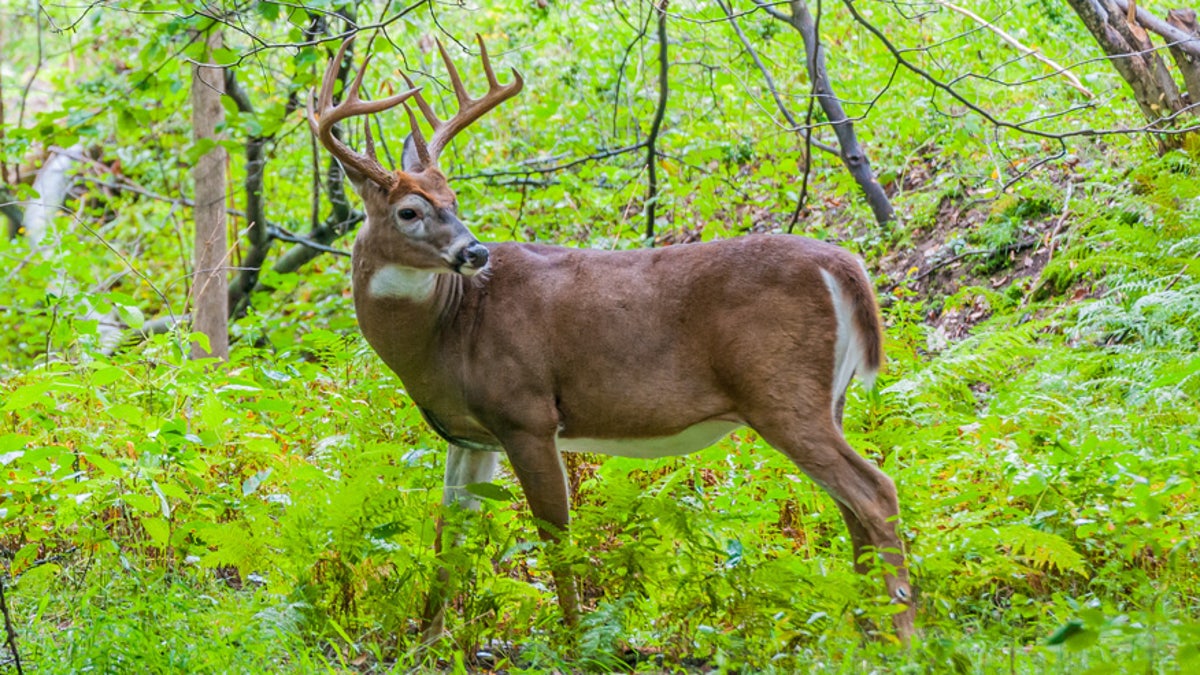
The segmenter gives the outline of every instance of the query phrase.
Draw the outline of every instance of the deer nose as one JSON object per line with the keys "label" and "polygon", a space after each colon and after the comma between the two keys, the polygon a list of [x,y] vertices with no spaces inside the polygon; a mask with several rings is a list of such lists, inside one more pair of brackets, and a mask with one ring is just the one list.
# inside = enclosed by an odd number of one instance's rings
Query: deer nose
{"label": "deer nose", "polygon": [[460,266],[466,266],[477,270],[483,268],[487,263],[489,259],[489,250],[477,241],[463,248],[459,253],[459,258]]}

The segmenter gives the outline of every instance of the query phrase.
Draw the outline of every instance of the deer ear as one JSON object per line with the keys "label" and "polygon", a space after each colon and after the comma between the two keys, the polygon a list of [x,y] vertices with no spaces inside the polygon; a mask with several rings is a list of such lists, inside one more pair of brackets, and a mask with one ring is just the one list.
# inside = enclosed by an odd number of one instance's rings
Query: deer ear
{"label": "deer ear", "polygon": [[411,134],[406,137],[403,147],[402,156],[402,170],[409,173],[423,172],[426,168],[420,159],[413,140],[413,136]]}

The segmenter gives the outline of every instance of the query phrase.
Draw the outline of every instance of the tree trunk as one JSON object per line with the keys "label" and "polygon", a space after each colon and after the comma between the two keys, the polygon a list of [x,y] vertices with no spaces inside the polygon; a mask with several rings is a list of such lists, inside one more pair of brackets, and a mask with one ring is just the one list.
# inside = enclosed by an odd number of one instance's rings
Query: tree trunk
{"label": "tree trunk", "polygon": [[[1109,57],[1110,62],[1132,89],[1136,101],[1147,120],[1153,124],[1182,110],[1185,105],[1175,82],[1158,52],[1143,29],[1135,23],[1130,23],[1113,0],[1066,0]],[[1160,135],[1159,139],[1161,150],[1178,148],[1183,140],[1180,135]]]}
{"label": "tree trunk", "polygon": [[8,223],[6,231],[8,239],[14,239],[20,235],[23,225],[23,211],[17,203],[13,200],[13,196],[3,184],[0,184],[0,213],[7,219]]}
{"label": "tree trunk", "polygon": [[[1186,51],[1177,45],[1171,47],[1172,55],[1183,76],[1191,105],[1200,104],[1200,57]],[[1167,23],[1200,40],[1200,27],[1197,23],[1197,15],[1195,11],[1190,9],[1173,9],[1168,11],[1167,18]]]}
{"label": "tree trunk", "polygon": [[55,216],[63,207],[71,183],[67,174],[74,161],[73,157],[82,154],[84,146],[77,144],[65,150],[50,147],[44,164],[38,170],[32,186],[38,197],[25,203],[22,221],[23,234],[31,248],[39,248],[49,229]]}
{"label": "tree trunk", "polygon": [[[226,150],[215,144],[197,162],[193,170],[195,190],[195,242],[192,298],[194,322],[193,330],[207,336],[209,344],[207,350],[198,342],[192,342],[191,358],[228,358],[228,301],[226,211]],[[224,121],[224,113],[220,100],[224,89],[223,69],[194,66],[191,92],[193,108],[193,130],[195,142],[218,141],[215,128]],[[221,32],[215,24],[208,31],[206,59],[221,45]]]}

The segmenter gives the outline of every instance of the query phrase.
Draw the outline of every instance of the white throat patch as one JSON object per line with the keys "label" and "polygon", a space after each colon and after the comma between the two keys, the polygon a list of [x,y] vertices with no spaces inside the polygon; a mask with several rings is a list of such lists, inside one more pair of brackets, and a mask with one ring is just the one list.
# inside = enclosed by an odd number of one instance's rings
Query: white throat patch
{"label": "white throat patch", "polygon": [[420,270],[393,264],[382,267],[371,276],[367,289],[368,295],[374,298],[380,298],[419,301],[427,299],[433,292],[436,281],[436,272]]}

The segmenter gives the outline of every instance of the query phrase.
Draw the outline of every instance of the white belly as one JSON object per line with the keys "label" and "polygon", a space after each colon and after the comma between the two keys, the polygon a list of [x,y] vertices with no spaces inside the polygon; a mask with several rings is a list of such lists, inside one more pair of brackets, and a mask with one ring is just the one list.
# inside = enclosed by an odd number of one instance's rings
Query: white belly
{"label": "white belly", "polygon": [[619,439],[561,438],[556,439],[558,449],[562,452],[588,452],[614,456],[648,459],[689,454],[711,446],[742,425],[740,423],[718,420],[714,420],[694,425],[675,435],[662,437]]}

